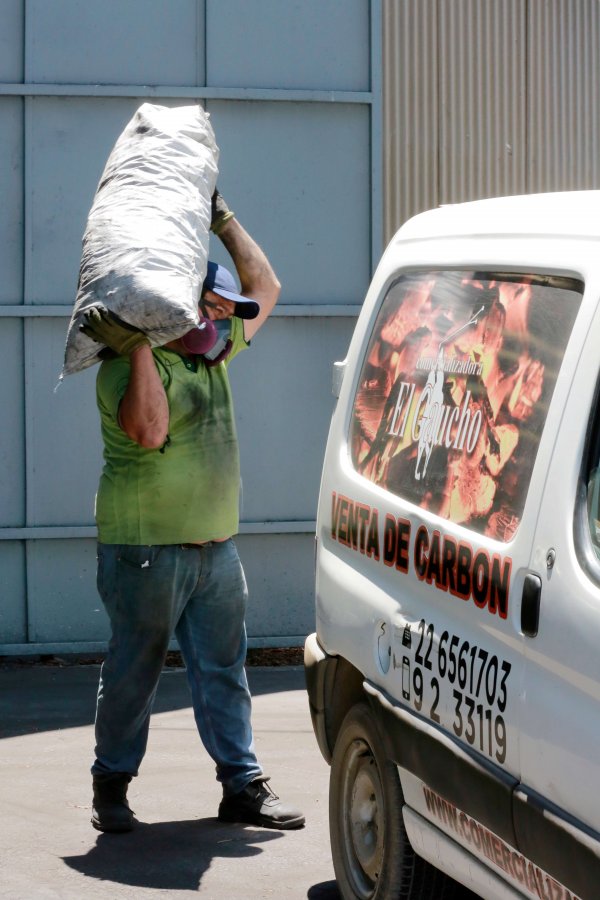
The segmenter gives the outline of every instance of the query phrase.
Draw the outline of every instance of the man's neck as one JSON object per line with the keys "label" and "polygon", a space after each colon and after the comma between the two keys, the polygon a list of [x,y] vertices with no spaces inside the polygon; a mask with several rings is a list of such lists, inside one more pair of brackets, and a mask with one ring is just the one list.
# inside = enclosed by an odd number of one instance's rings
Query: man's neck
{"label": "man's neck", "polygon": [[179,355],[191,359],[195,358],[195,354],[188,351],[184,346],[180,338],[176,340],[165,343],[164,347],[177,353]]}

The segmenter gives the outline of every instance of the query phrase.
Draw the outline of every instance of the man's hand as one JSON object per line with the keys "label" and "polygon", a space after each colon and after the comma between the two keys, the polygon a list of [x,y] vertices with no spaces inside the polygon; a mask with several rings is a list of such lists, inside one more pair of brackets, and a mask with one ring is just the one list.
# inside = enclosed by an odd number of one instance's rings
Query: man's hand
{"label": "man's hand", "polygon": [[105,345],[118,355],[123,356],[129,356],[136,350],[145,345],[150,347],[150,342],[147,336],[142,332],[125,322],[113,313],[103,307],[92,307],[83,314],[84,323],[80,326],[80,330],[94,341]]}
{"label": "man's hand", "polygon": [[210,228],[213,233],[218,235],[222,229],[234,216],[234,212],[230,210],[216,187],[211,199],[211,224]]}

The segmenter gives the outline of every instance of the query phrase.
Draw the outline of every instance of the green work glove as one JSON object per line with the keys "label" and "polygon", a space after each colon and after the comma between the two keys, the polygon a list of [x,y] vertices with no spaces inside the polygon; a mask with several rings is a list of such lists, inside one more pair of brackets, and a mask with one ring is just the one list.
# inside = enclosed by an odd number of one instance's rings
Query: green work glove
{"label": "green work glove", "polygon": [[113,313],[103,307],[91,307],[83,315],[84,322],[80,326],[80,330],[94,341],[103,344],[119,356],[128,356],[135,350],[144,345],[150,346],[150,342],[147,336],[142,332],[125,322]]}
{"label": "green work glove", "polygon": [[234,217],[235,213],[230,210],[216,187],[211,199],[211,224],[210,228],[212,232],[218,235],[227,222]]}

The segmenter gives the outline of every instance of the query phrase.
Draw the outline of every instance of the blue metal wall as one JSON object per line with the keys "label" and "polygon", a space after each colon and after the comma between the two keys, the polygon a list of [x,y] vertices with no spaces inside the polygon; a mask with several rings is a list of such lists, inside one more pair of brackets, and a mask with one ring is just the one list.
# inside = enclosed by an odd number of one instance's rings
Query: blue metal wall
{"label": "blue metal wall", "polygon": [[[381,249],[381,195],[380,0],[159,0],[2,0],[0,7],[0,197],[0,353],[4,363],[0,399],[4,426],[0,431],[0,654],[101,649],[107,637],[107,622],[95,590],[95,539],[93,500],[102,461],[94,396],[95,369],[68,378],[55,393],[76,285],[82,234],[100,172],[114,141],[138,105],[145,100],[172,105],[201,101],[210,113],[221,152],[219,185],[233,210],[267,252],[284,287],[276,313],[232,369],[242,455],[243,505],[239,545],[251,591],[248,625],[251,646],[299,644],[313,626],[313,532],[321,461],[331,410],[331,363],[344,356],[356,315]],[[219,245],[210,252],[219,262],[228,259]]]}

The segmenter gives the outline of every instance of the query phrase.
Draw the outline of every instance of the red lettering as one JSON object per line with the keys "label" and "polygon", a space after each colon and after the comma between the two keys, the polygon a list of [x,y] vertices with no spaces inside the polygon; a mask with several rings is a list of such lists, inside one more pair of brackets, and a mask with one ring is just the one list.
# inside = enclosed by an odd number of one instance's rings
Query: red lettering
{"label": "red lettering", "polygon": [[471,818],[423,784],[423,792],[428,812],[452,828],[464,842],[472,845],[492,862],[542,900],[576,900],[578,899],[552,877],[548,875],[475,820]]}
{"label": "red lettering", "polygon": [[513,859],[512,860],[513,870],[515,874],[515,878],[522,883],[526,883],[525,872],[525,861],[523,857],[519,854],[517,852],[513,851],[512,855]]}
{"label": "red lettering", "polygon": [[386,565],[391,567],[395,565],[396,569],[406,574],[409,568],[409,559],[408,554],[411,525],[409,520],[399,518],[396,520],[394,516],[388,513],[386,516],[384,524],[383,555],[383,560]]}
{"label": "red lettering", "polygon": [[487,605],[489,589],[489,571],[490,567],[488,554],[483,550],[480,550],[476,555],[473,562],[471,579],[472,581],[472,591],[474,602],[479,608],[483,608]]}
{"label": "red lettering", "polygon": [[414,562],[416,575],[421,581],[425,578],[427,566],[427,559],[426,554],[429,544],[429,538],[427,530],[425,526],[420,526],[416,534],[414,552]]}
{"label": "red lettering", "polygon": [[337,529],[338,541],[348,546],[349,544],[346,530],[348,522],[348,510],[350,502],[346,497],[340,497],[340,506],[338,512],[338,525]]}
{"label": "red lettering", "polygon": [[536,887],[535,872],[533,864],[529,861],[527,864],[527,886],[529,890],[533,893],[537,893]]}
{"label": "red lettering", "polygon": [[395,517],[388,513],[385,518],[384,525],[383,550],[383,558],[384,564],[390,567],[394,565],[396,557],[397,534]]}
{"label": "red lettering", "polygon": [[396,569],[404,573],[408,573],[409,567],[409,546],[411,527],[410,521],[399,517],[397,525],[397,536]]}
{"label": "red lettering", "polygon": [[366,548],[371,518],[371,508],[367,505],[353,501],[332,491],[332,508],[331,535],[333,539],[362,553],[366,553]]}
{"label": "red lettering", "polygon": [[424,786],[423,791],[428,811],[433,812],[434,810],[434,803],[433,794],[428,788]]}
{"label": "red lettering", "polygon": [[486,829],[482,833],[482,839],[483,851],[488,859],[493,860],[493,851],[492,847],[491,834]]}
{"label": "red lettering", "polygon": [[506,844],[502,843],[502,853],[503,863],[502,868],[512,876],[510,877],[514,877],[511,862],[511,854],[509,849]]}
{"label": "red lettering", "polygon": [[332,510],[331,531],[331,535],[334,540],[337,538],[337,529],[339,518],[339,502],[337,497],[336,492],[332,492]]}
{"label": "red lettering", "polygon": [[469,840],[469,830],[468,825],[469,821],[468,818],[464,812],[459,813],[459,820],[462,833],[463,837],[467,840]]}
{"label": "red lettering", "polygon": [[481,839],[479,831],[479,827],[475,820],[471,819],[470,822],[470,828],[471,840],[477,849],[481,849]]}
{"label": "red lettering", "polygon": [[350,500],[348,515],[348,529],[347,533],[348,537],[348,541],[353,550],[358,550],[358,526],[359,522],[358,515],[357,504],[351,501]]}
{"label": "red lettering", "polygon": [[469,599],[471,591],[471,570],[472,552],[469,546],[460,542],[458,549],[456,571],[457,576],[456,591],[456,595],[465,600]]}
{"label": "red lettering", "polygon": [[501,856],[500,841],[498,837],[492,833],[491,835],[492,859],[497,865],[501,866]]}
{"label": "red lettering", "polygon": [[506,619],[508,614],[508,609],[509,587],[512,565],[512,561],[509,557],[503,560],[495,554],[492,561],[492,567],[490,587],[489,605],[489,609],[492,614],[498,612],[501,618]]}
{"label": "red lettering", "polygon": [[430,547],[427,568],[426,580],[430,584],[434,581],[438,587],[441,580],[440,555],[440,534],[437,530],[433,532]]}
{"label": "red lettering", "polygon": [[370,507],[360,503],[359,507],[360,529],[360,552],[365,555],[366,549],[366,543],[368,531],[368,524],[370,519],[371,511]]}
{"label": "red lettering", "polygon": [[[469,543],[456,541],[453,537],[434,530],[431,535],[424,524],[417,529],[413,551],[413,562],[417,578],[466,601],[472,598],[476,606],[506,619],[508,615],[509,589],[513,560],[495,554],[491,557],[483,548],[474,553]],[[378,510],[338,494],[334,490],[331,502],[331,538],[378,561],[380,557],[380,539],[378,521]],[[405,574],[409,572],[411,521],[386,513],[383,531],[383,563]]]}
{"label": "red lettering", "polygon": [[543,874],[536,866],[533,870],[534,871],[535,885],[536,885],[535,890],[541,900],[548,900],[544,885],[544,881]]}
{"label": "red lettering", "polygon": [[455,593],[456,587],[456,573],[457,545],[453,538],[447,536],[444,541],[442,560],[442,569],[441,584],[444,590],[450,589],[451,593]]}
{"label": "red lettering", "polygon": [[378,561],[380,559],[379,542],[378,513],[377,509],[373,509],[371,514],[366,551],[366,556],[373,557]]}

